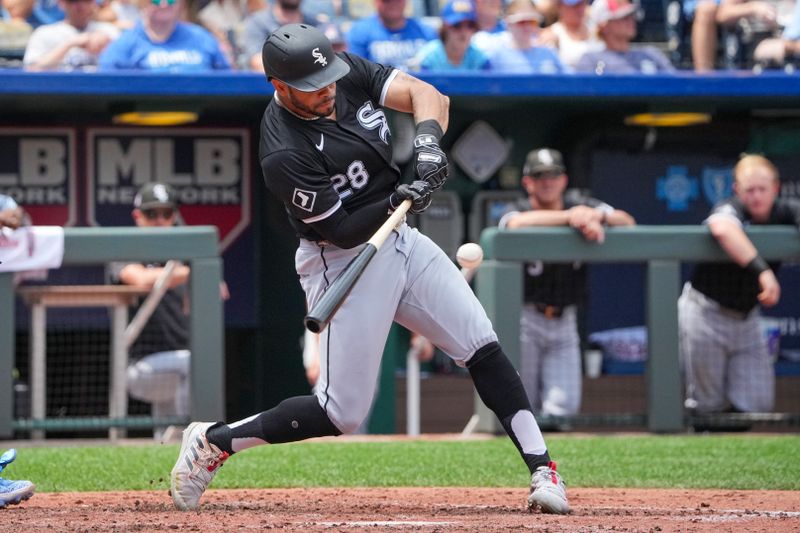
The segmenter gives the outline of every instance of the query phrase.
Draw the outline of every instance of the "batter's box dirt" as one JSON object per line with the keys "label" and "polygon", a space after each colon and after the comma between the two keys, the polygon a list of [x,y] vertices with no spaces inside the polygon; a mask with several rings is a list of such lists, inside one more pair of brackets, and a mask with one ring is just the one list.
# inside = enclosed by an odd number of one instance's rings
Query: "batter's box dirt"
{"label": "batter's box dirt", "polygon": [[166,491],[37,494],[26,503],[0,510],[0,532],[68,531],[73,532],[249,531],[356,532],[489,532],[512,531],[571,532],[779,532],[800,531],[800,498],[795,491],[738,491],[569,488],[569,496],[573,511],[567,517],[528,512],[525,507],[525,488],[360,488],[338,489],[212,490],[205,494],[200,512],[175,511]]}

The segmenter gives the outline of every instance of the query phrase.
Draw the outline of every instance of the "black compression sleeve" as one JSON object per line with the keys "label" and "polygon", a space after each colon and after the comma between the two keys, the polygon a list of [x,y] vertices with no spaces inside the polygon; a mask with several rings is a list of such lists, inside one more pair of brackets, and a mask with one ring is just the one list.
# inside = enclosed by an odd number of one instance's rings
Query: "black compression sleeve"
{"label": "black compression sleeve", "polygon": [[389,199],[387,198],[374,204],[368,205],[351,214],[340,208],[330,216],[321,221],[312,223],[311,227],[315,230],[325,239],[341,248],[348,249],[360,245],[367,241],[388,217],[390,206]]}

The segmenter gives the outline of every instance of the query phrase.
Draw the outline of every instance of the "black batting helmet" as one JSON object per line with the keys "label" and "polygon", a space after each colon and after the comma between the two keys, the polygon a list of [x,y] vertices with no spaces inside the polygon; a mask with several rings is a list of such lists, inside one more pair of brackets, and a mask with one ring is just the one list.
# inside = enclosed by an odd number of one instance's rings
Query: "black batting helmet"
{"label": "black batting helmet", "polygon": [[262,61],[268,79],[275,78],[300,91],[311,92],[319,90],[337,81],[349,72],[350,66],[334,54],[330,41],[318,28],[305,24],[287,24],[277,29],[269,35],[262,48]]}

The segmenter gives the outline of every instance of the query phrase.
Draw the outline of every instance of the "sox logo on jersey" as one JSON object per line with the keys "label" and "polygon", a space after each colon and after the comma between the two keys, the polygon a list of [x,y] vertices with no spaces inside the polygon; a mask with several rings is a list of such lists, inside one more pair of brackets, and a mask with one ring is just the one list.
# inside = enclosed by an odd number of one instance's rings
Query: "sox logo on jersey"
{"label": "sox logo on jersey", "polygon": [[389,126],[385,115],[382,110],[375,110],[372,105],[372,102],[366,101],[359,109],[356,115],[358,121],[363,128],[370,130],[380,128],[379,133],[381,140],[386,144],[388,144]]}

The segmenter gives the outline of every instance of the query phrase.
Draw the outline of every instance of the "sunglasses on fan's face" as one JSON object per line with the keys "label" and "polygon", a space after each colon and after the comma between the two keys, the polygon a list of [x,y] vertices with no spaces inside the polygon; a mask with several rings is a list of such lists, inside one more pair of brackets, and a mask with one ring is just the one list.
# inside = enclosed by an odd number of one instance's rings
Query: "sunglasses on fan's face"
{"label": "sunglasses on fan's face", "polygon": [[154,208],[150,209],[145,209],[141,210],[144,217],[151,221],[156,219],[161,218],[165,220],[171,220],[175,215],[175,209],[171,208]]}

